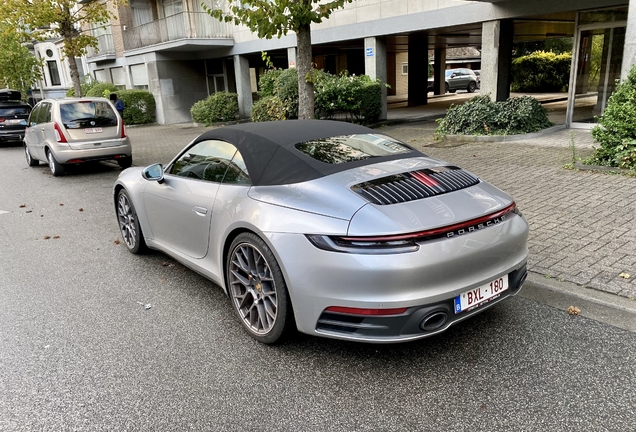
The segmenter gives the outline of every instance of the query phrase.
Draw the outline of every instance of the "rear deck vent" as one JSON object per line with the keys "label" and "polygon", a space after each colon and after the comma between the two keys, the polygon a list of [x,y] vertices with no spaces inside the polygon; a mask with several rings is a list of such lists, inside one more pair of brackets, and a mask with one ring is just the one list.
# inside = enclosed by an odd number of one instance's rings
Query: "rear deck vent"
{"label": "rear deck vent", "polygon": [[477,184],[481,181],[471,174],[457,167],[447,166],[420,170],[389,176],[355,185],[351,189],[371,203],[381,205],[401,203],[426,198],[451,192],[469,187]]}

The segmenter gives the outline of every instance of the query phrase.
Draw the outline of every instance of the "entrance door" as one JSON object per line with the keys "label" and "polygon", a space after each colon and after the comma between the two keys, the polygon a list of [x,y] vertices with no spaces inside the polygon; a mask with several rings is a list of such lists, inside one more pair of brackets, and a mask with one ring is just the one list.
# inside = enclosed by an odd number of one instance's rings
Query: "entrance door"
{"label": "entrance door", "polygon": [[[605,22],[579,24],[574,43],[573,79],[570,83],[567,119],[567,125],[572,128],[591,128],[595,125],[597,117],[603,114],[610,96],[614,91],[620,78],[626,29],[626,21],[613,21]],[[606,11],[603,17],[611,16],[611,11]],[[579,19],[585,14],[581,12]],[[618,16],[622,18],[620,12]]]}

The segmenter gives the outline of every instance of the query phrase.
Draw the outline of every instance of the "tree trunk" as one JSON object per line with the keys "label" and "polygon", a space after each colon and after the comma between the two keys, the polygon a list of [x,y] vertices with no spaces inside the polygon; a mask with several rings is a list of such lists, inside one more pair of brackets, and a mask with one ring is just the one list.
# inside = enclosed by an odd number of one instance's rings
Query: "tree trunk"
{"label": "tree trunk", "polygon": [[79,73],[75,57],[71,56],[67,56],[68,61],[69,65],[70,73],[76,97],[82,97],[81,90],[81,86]]}
{"label": "tree trunk", "polygon": [[297,58],[298,80],[299,106],[298,115],[299,119],[314,119],[314,87],[313,82],[307,80],[311,70],[312,57],[311,42],[311,34],[310,25],[306,24],[299,27],[296,33],[297,41]]}

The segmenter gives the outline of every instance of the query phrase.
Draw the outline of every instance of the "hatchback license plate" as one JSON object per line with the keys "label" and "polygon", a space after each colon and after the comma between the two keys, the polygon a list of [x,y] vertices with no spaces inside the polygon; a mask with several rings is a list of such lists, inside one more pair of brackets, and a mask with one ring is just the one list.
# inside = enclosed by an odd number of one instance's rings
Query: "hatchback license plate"
{"label": "hatchback license plate", "polygon": [[96,127],[98,128],[86,128],[85,131],[86,134],[102,133],[103,131],[104,130],[100,127]]}
{"label": "hatchback license plate", "polygon": [[483,285],[465,292],[455,298],[455,314],[474,309],[490,301],[499,297],[503,291],[505,291],[509,288],[508,279],[508,274]]}

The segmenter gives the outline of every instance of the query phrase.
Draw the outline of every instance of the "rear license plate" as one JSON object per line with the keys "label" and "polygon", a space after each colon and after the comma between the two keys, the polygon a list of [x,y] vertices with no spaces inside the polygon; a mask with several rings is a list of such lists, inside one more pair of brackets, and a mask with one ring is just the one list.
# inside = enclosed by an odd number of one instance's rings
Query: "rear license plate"
{"label": "rear license plate", "polygon": [[104,130],[100,127],[96,127],[98,128],[86,128],[85,131],[86,134],[102,133],[103,131]]}
{"label": "rear license plate", "polygon": [[455,305],[454,309],[456,314],[474,309],[499,297],[503,291],[505,291],[509,288],[508,279],[508,274],[483,285],[463,293],[456,297],[454,301]]}

